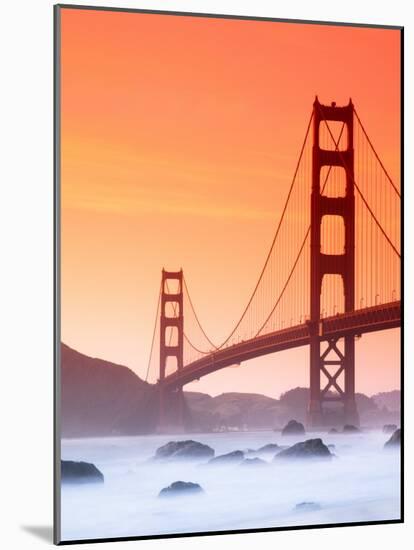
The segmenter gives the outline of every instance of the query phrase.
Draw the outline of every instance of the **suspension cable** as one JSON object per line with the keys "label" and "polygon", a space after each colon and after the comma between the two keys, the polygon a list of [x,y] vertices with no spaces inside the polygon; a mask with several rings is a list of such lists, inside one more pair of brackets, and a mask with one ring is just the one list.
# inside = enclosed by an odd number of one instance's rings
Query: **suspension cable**
{"label": "suspension cable", "polygon": [[253,338],[256,338],[267,324],[280,302],[292,277],[297,265],[303,250],[310,231],[310,226],[309,226],[293,265],[290,272],[280,293],[272,309],[266,319],[261,326]]}
{"label": "suspension cable", "polygon": [[[362,192],[356,182],[354,176],[350,172],[349,168],[345,160],[343,155],[339,149],[338,152],[342,160],[345,169],[348,175],[352,180],[354,186],[357,190],[362,200],[375,222],[378,227],[388,242],[398,257],[401,258],[400,254],[394,245],[379,221],[370,207]],[[321,116],[324,121],[332,140],[335,143],[334,137],[328,123],[323,114],[319,106],[318,106]]]}
{"label": "suspension cable", "polygon": [[193,350],[203,355],[209,355],[213,352],[210,350],[207,351],[199,349],[198,347],[194,345],[188,337],[184,331],[183,336],[185,340]]}
{"label": "suspension cable", "polygon": [[[183,330],[183,337],[188,344],[197,352],[206,355],[211,353],[211,351],[204,351],[197,348],[191,341]],[[195,311],[192,304],[190,296],[188,292],[188,288],[186,286],[184,277],[183,275],[183,280],[185,287],[192,309],[197,321],[198,321]],[[174,317],[177,313],[177,306],[176,302],[172,302],[173,311]],[[168,295],[170,292],[169,286],[168,284],[168,280],[165,281],[166,288]],[[169,337],[169,345],[171,345],[172,335],[172,330]],[[201,325],[199,324],[199,325],[201,329]],[[203,332],[205,335],[204,331]]]}
{"label": "suspension cable", "polygon": [[250,306],[256,294],[264,275],[266,269],[269,262],[282,225],[293,190],[296,180],[297,175],[306,145],[314,114],[312,110],[312,112],[308,122],[305,135],[295,169],[286,200],[282,211],[275,234],[268,253],[264,264],[253,291],[238,321],[229,335],[220,345],[214,345],[207,336],[199,321],[197,321],[203,333],[216,350],[218,350],[224,347],[234,334],[245,317]]}
{"label": "suspension cable", "polygon": [[153,350],[155,339],[156,334],[156,330],[158,323],[159,312],[161,299],[161,294],[162,288],[160,284],[160,288],[158,298],[158,302],[157,306],[155,319],[154,326],[151,343],[150,351],[145,380],[147,382],[149,374],[150,367],[152,359]]}
{"label": "suspension cable", "polygon": [[[192,311],[196,321],[202,333],[208,342],[213,348],[217,349],[216,345],[212,342],[206,333],[200,322],[195,310],[191,297],[190,293],[189,293],[185,277],[183,276],[184,287],[186,292],[187,297],[189,301],[191,308]],[[189,341],[188,342],[191,344]]]}
{"label": "suspension cable", "polygon": [[[311,229],[311,225],[309,225],[302,243],[290,272],[280,293],[272,309],[266,319],[257,332],[254,337],[260,336],[259,335],[270,319],[277,307],[280,302],[291,279],[298,263]],[[338,146],[340,142],[344,130],[345,124],[344,122],[341,129],[338,138],[337,142],[334,138],[335,150],[338,150]],[[330,164],[322,187],[322,194],[326,187],[328,180],[332,167]]]}
{"label": "suspension cable", "polygon": [[[185,279],[184,280],[185,289],[195,318],[199,327],[207,341],[217,350],[221,349],[230,339],[240,325],[256,293],[269,261],[283,221],[292,192],[298,170],[311,125],[313,114],[312,114],[307,129],[304,141],[291,185],[289,191],[275,235],[264,265],[252,294],[239,320],[226,340],[219,346],[215,346],[206,333],[201,324],[196,313]],[[373,219],[388,242],[396,254],[400,257],[400,254],[395,247],[372,210],[359,187],[345,162],[342,154],[338,147],[346,123],[343,124],[337,141],[334,137],[327,121],[321,112],[321,114],[331,138],[335,145],[335,149],[342,158],[344,167],[350,177],[362,200]],[[292,277],[304,248],[310,232],[310,226],[309,226],[288,277],[271,311],[262,325],[255,335],[256,338],[266,325],[276,309],[284,294]],[[400,195],[374,148],[355,110],[355,114],[366,137],[375,155],[391,184],[398,196]],[[207,351],[199,350],[189,339],[185,333],[184,337],[188,344],[196,351],[204,355],[210,354],[211,350]],[[330,166],[321,191],[323,192],[327,183],[332,166]]]}
{"label": "suspension cable", "polygon": [[382,168],[384,172],[392,187],[400,199],[402,197],[401,196],[400,192],[394,183],[392,179],[381,160],[372,142],[369,137],[368,133],[367,133],[363,124],[354,106],[354,113],[366,138],[374,154]]}
{"label": "suspension cable", "polygon": [[[257,337],[266,325],[276,309],[281,300],[292,277],[298,263],[311,229],[311,225],[309,225],[294,263],[282,289],[271,311],[265,321],[257,332],[254,337]],[[212,350],[206,351],[201,350],[194,346],[187,336],[184,334],[186,340],[191,347],[196,351],[204,355],[210,354]],[[337,150],[345,127],[345,123],[343,123],[337,140],[334,139],[335,146],[335,150]],[[333,166],[329,166],[329,167],[322,186],[322,193],[324,192]],[[200,324],[199,325],[207,339],[211,343],[210,339],[206,335]],[[215,347],[216,352],[223,346]],[[194,314],[197,319],[193,305],[191,304]],[[231,336],[234,334],[235,330],[232,330]],[[187,294],[189,294],[187,288]]]}

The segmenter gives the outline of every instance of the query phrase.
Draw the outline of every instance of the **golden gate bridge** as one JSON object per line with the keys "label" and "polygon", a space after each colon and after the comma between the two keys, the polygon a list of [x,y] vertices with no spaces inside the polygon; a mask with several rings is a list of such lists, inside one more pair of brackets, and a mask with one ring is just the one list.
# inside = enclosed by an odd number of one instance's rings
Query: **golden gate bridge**
{"label": "golden gate bridge", "polygon": [[183,271],[163,271],[146,378],[156,368],[159,406],[159,429],[163,430],[170,424],[183,425],[185,405],[182,389],[184,385],[218,370],[264,355],[302,346],[310,346],[308,426],[317,428],[324,424],[324,408],[328,402],[338,402],[343,408],[344,423],[359,424],[355,398],[355,339],[363,334],[399,327],[401,323],[401,271],[400,232],[401,198],[399,187],[391,178],[373,144],[351,100],[346,106],[324,105],[316,98],[310,115],[294,172],[269,251],[252,292],[240,316],[222,342],[214,343],[204,329],[192,300]]}

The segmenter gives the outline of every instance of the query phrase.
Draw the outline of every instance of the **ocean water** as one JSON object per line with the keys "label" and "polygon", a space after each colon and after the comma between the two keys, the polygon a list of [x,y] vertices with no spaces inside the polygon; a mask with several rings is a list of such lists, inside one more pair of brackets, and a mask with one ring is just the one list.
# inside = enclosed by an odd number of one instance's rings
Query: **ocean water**
{"label": "ocean water", "polygon": [[[314,433],[298,437],[294,436],[284,437],[278,432],[237,432],[183,436],[160,435],[62,440],[62,459],[93,462],[105,476],[104,484],[72,486],[63,486],[61,496],[61,523],[63,540],[153,535],[162,534],[244,529],[398,519],[400,515],[400,468],[398,451],[385,451],[383,446],[389,435],[374,431],[350,435]],[[321,437],[325,444],[333,444],[336,457],[330,461],[316,462],[289,462],[271,463],[272,456],[267,457],[269,466],[251,466],[229,465],[212,467],[203,465],[207,461],[154,463],[150,459],[158,447],[171,440],[192,439],[208,444],[215,449],[217,455],[235,450],[256,449],[268,443],[289,445],[313,437]],[[158,498],[159,490],[178,480],[200,483],[206,494],[173,498]],[[319,503],[320,510],[297,511],[294,506],[304,501]]]}

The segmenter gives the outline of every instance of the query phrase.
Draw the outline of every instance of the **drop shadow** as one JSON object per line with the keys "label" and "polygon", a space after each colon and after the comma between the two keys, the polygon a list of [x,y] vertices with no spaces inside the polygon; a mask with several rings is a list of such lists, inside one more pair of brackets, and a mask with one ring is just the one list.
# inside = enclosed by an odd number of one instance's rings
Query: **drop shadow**
{"label": "drop shadow", "polygon": [[46,542],[53,544],[53,527],[45,525],[44,526],[32,525],[22,525],[21,528],[24,531]]}

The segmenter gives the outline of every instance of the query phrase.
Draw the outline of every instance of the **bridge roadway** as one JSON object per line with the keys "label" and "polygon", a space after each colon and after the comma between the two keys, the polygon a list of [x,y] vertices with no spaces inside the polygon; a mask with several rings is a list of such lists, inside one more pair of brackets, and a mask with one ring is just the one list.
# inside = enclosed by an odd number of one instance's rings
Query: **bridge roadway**
{"label": "bridge roadway", "polygon": [[[237,343],[231,346],[215,351],[196,360],[186,365],[181,369],[165,377],[162,383],[163,388],[174,389],[182,386],[220,369],[258,357],[280,351],[308,345],[310,341],[310,323],[306,323],[294,326],[251,339]],[[352,312],[340,314],[322,319],[317,328],[321,341],[344,336],[348,334],[359,335],[399,327],[401,323],[401,301],[397,301],[357,310]]]}

